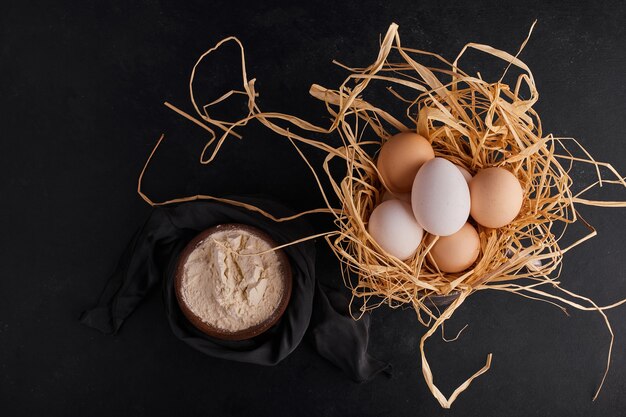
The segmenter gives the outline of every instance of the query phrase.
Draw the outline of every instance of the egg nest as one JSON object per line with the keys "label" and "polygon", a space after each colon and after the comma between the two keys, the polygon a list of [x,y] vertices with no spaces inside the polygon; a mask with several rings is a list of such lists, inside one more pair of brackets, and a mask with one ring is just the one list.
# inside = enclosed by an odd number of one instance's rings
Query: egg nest
{"label": "egg nest", "polygon": [[[205,165],[213,161],[225,140],[239,136],[238,129],[254,120],[291,142],[310,170],[326,205],[286,218],[277,218],[258,207],[210,195],[196,195],[155,203],[141,190],[142,172],[137,190],[148,203],[155,205],[202,199],[217,200],[259,212],[277,221],[286,221],[302,215],[324,212],[333,216],[336,230],[303,238],[291,244],[323,236],[341,263],[344,282],[352,293],[351,311],[355,318],[381,305],[394,307],[409,306],[415,309],[419,321],[428,327],[420,342],[422,370],[429,389],[442,406],[448,408],[473,379],[489,369],[492,354],[487,355],[486,364],[446,397],[436,386],[425,352],[425,341],[453,314],[469,295],[481,290],[497,290],[552,304],[565,312],[567,307],[597,311],[602,315],[611,334],[609,359],[612,345],[612,331],[604,311],[626,301],[600,307],[588,298],[564,289],[559,280],[564,253],[597,234],[577,211],[579,205],[625,206],[624,202],[608,202],[585,199],[584,194],[596,186],[611,183],[626,187],[624,180],[609,164],[595,161],[576,140],[544,134],[539,116],[533,108],[539,97],[531,69],[517,57],[529,38],[524,41],[516,55],[481,44],[468,43],[452,63],[433,53],[401,46],[397,25],[392,24],[382,40],[376,61],[364,68],[353,68],[340,64],[350,74],[336,90],[312,84],[309,94],[324,102],[331,119],[330,127],[320,127],[290,114],[261,111],[257,103],[256,79],[248,79],[243,45],[235,38],[226,38],[200,57],[193,69],[189,85],[192,103],[197,115],[192,115],[167,102],[168,107],[205,129],[211,136],[199,159]],[[415,131],[429,140],[437,157],[442,157],[475,173],[484,167],[503,167],[515,175],[523,188],[524,198],[519,216],[504,228],[492,229],[473,223],[479,232],[481,252],[478,259],[468,270],[453,274],[440,272],[427,255],[433,244],[424,239],[413,257],[403,261],[385,253],[367,232],[367,223],[371,212],[381,201],[385,188],[375,164],[376,153],[389,137],[401,131]],[[241,53],[242,90],[233,90],[201,106],[193,93],[196,70],[206,57],[226,43],[235,43]],[[462,71],[460,61],[468,51],[483,53],[502,62],[503,70],[499,79],[492,81]],[[210,112],[213,106],[242,95],[249,113],[236,121],[217,120]],[[592,167],[598,177],[575,193],[570,172],[580,164]],[[385,86],[389,96],[384,103],[368,102],[368,94],[376,84]],[[311,147],[325,152],[322,166],[314,166],[302,147]],[[453,301],[443,312],[431,301],[450,295]],[[575,222],[581,226],[573,237],[566,238],[566,229]],[[402,107],[404,114],[395,115],[388,109]],[[337,166],[346,169],[341,176],[336,173]],[[435,62],[426,66],[421,61]]]}

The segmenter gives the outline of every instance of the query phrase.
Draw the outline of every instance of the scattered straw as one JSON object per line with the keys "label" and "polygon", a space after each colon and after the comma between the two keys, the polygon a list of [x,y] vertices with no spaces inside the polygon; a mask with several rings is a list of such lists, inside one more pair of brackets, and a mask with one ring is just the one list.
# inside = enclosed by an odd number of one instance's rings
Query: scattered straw
{"label": "scattered straw", "polygon": [[[580,215],[577,206],[626,207],[626,202],[593,201],[580,196],[589,189],[609,182],[626,188],[626,182],[609,164],[598,162],[575,140],[544,134],[539,116],[533,108],[539,97],[531,70],[518,57],[530,36],[530,32],[516,56],[486,45],[468,43],[452,63],[435,54],[401,46],[397,25],[392,23],[382,41],[376,60],[367,68],[352,68],[342,65],[350,74],[336,90],[311,85],[310,94],[323,102],[332,118],[330,128],[319,127],[289,114],[262,112],[256,102],[255,79],[248,79],[243,45],[234,37],[225,39],[201,56],[194,66],[189,85],[195,117],[167,102],[168,107],[208,131],[211,137],[202,151],[200,163],[211,163],[228,137],[241,137],[235,130],[254,120],[290,141],[312,172],[326,206],[281,219],[248,204],[207,195],[199,195],[154,203],[140,189],[146,168],[163,137],[152,152],[139,178],[138,192],[151,206],[201,199],[215,200],[253,210],[277,221],[286,221],[305,214],[325,213],[333,216],[337,230],[297,240],[296,243],[323,235],[341,263],[344,281],[352,292],[351,310],[355,318],[383,304],[393,307],[409,305],[416,310],[418,320],[429,328],[420,341],[422,371],[429,388],[442,407],[449,408],[459,394],[491,366],[491,354],[487,355],[485,365],[446,397],[436,385],[425,351],[425,343],[473,292],[484,290],[497,290],[552,304],[567,313],[566,306],[586,311],[597,311],[604,319],[611,336],[605,372],[593,398],[597,398],[609,368],[614,334],[604,311],[622,304],[626,299],[601,308],[589,299],[562,288],[559,279],[564,253],[596,235],[595,230]],[[417,131],[431,142],[436,154],[473,172],[491,166],[505,167],[516,175],[524,189],[524,204],[518,217],[509,225],[500,229],[478,228],[481,246],[480,258],[469,270],[455,274],[443,274],[426,257],[432,245],[422,245],[410,260],[402,261],[384,252],[367,232],[367,221],[372,210],[380,202],[385,186],[377,172],[372,149],[377,150],[392,134],[409,129]],[[198,105],[193,86],[194,76],[205,57],[228,42],[234,42],[241,52],[242,90],[232,90],[205,105]],[[500,59],[507,63],[506,69],[497,83],[464,73],[458,62],[471,49]],[[245,96],[249,113],[237,121],[215,120],[210,113],[211,107],[235,96]],[[371,84],[386,83],[390,100],[398,100],[406,106],[406,115],[394,115],[365,99]],[[577,164],[589,164],[595,167],[598,180],[576,195],[572,190],[573,182],[569,173]],[[304,144],[322,150],[327,155],[321,167],[330,184],[329,190],[324,187],[316,171],[298,145]],[[429,296],[449,294],[455,290],[460,295],[444,312],[430,310],[426,301]],[[588,231],[584,236],[563,247],[561,243],[567,227],[578,221]],[[331,175],[330,164],[338,160],[345,164],[345,175],[338,179]],[[327,142],[308,138],[312,135],[340,138],[343,145],[334,148]],[[341,207],[331,207],[327,193],[335,194]],[[420,63],[421,59],[435,60],[439,65],[428,67]],[[610,172],[611,178],[602,178],[601,168]],[[509,75],[514,69],[521,74],[516,77]],[[507,76],[515,81],[509,84],[504,82]]]}

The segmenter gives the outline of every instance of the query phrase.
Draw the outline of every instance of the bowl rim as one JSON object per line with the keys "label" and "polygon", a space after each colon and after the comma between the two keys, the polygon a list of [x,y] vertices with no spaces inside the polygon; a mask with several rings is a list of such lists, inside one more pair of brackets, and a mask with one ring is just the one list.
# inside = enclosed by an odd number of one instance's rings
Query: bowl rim
{"label": "bowl rim", "polygon": [[205,322],[190,309],[184,301],[182,294],[182,283],[184,275],[184,267],[191,253],[212,234],[223,231],[235,230],[247,232],[265,241],[273,247],[279,246],[267,233],[253,226],[239,223],[223,223],[203,230],[190,241],[181,252],[178,259],[175,274],[175,291],[178,304],[185,318],[196,328],[208,336],[223,340],[238,341],[253,338],[263,333],[276,324],[283,315],[290,301],[292,289],[292,271],[287,256],[281,248],[275,251],[278,257],[283,285],[283,294],[277,307],[267,319],[251,327],[236,331],[229,331],[220,329]]}

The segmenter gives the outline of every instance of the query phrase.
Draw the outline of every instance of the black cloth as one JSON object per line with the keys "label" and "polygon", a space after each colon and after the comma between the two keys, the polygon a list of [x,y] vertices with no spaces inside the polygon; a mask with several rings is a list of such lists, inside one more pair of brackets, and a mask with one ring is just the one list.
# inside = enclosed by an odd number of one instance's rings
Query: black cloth
{"label": "black cloth", "polygon": [[[174,287],[174,277],[178,256],[187,243],[201,231],[218,224],[229,223],[249,224],[263,230],[279,244],[287,243],[311,234],[308,224],[300,219],[284,222],[275,222],[257,213],[230,205],[215,202],[195,201],[172,206],[154,208],[148,219],[133,237],[122,257],[115,272],[110,278],[96,307],[81,314],[81,323],[109,334],[115,333],[152,288],[162,282],[165,307],[171,328],[176,336],[192,347],[208,355],[220,358],[265,365],[273,365],[281,361],[295,349],[309,329],[308,337],[321,355],[343,370],[353,379],[360,382],[367,380],[382,371],[390,374],[390,365],[371,357],[367,352],[370,319],[367,315],[358,321],[352,320],[347,311],[348,300],[341,292],[322,289],[315,279],[315,245],[311,241],[289,246],[283,249],[291,264],[293,279],[291,299],[285,313],[277,324],[256,338],[240,341],[224,341],[209,337],[197,329],[184,317],[177,303]],[[294,213],[279,204],[264,199],[240,197],[236,199],[252,204],[280,217]]]}

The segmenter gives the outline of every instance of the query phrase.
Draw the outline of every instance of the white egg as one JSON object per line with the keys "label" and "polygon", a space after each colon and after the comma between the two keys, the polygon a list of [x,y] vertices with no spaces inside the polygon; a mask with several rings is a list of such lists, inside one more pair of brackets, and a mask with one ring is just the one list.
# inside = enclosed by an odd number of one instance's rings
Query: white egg
{"label": "white egg", "polygon": [[383,202],[374,209],[370,216],[368,224],[368,232],[380,247],[388,253],[402,260],[410,258],[416,251],[423,237],[423,229],[417,222],[414,216],[410,205],[404,201],[394,199]]}
{"label": "white egg", "polygon": [[459,165],[455,165],[459,170],[465,179],[468,184],[471,179],[472,179],[472,176],[470,172],[465,168]]}
{"label": "white egg", "polygon": [[468,185],[459,168],[445,159],[437,157],[425,163],[418,172],[415,178],[412,189],[412,209],[418,223],[429,233],[440,236],[449,236],[461,229],[469,217],[470,209],[470,195]]}

